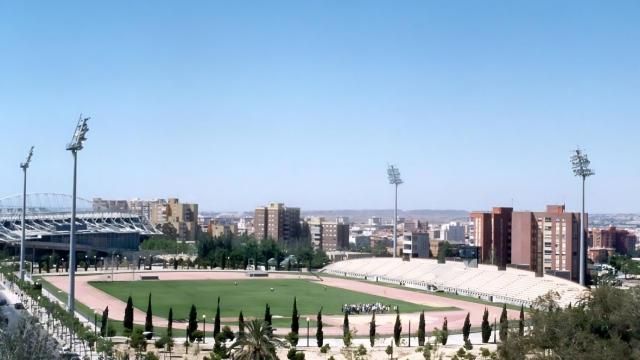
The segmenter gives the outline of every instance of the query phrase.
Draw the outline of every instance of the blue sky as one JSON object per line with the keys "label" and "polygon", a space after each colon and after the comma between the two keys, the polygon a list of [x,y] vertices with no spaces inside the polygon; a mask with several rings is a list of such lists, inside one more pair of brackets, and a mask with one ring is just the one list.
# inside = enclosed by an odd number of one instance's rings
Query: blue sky
{"label": "blue sky", "polygon": [[79,194],[85,197],[142,198],[177,196],[209,210],[245,210],[274,199],[305,209],[390,208],[393,194],[384,173],[387,163],[397,163],[405,180],[400,193],[401,209],[486,209],[495,205],[513,205],[519,209],[541,210],[546,203],[566,203],[569,209],[579,209],[579,182],[571,174],[568,157],[577,144],[587,149],[597,175],[589,181],[589,209],[594,212],[640,212],[638,142],[640,134],[640,2],[474,1],[461,2],[393,1],[335,1],[120,1],[98,2],[72,1],[0,2],[0,119],[3,161],[0,173],[0,196],[20,193],[21,175],[18,165],[32,143],[37,148],[30,174],[30,192],[71,192],[71,156],[64,150],[80,112],[92,117],[86,148],[80,153]]}

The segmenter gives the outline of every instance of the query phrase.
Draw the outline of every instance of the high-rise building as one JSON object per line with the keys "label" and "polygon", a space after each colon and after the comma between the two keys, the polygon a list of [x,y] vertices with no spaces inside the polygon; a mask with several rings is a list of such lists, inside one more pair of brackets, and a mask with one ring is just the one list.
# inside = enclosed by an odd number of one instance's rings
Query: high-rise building
{"label": "high-rise building", "polygon": [[301,228],[300,219],[300,208],[287,207],[282,203],[273,203],[273,202],[264,207],[258,207],[255,209],[254,228],[254,233],[258,241],[268,238],[271,238],[277,241],[285,244],[289,244],[300,237]]}
{"label": "high-rise building", "polygon": [[637,238],[635,234],[627,230],[621,229],[612,226],[604,229],[596,228],[591,230],[589,236],[591,246],[590,247],[590,253],[594,249],[606,249],[616,253],[625,255],[635,249]]}
{"label": "high-rise building", "polygon": [[177,239],[181,241],[186,241],[195,242],[197,233],[199,229],[198,220],[198,204],[181,203],[177,198],[169,198],[167,201],[163,200],[157,200],[151,203],[150,208],[151,221],[155,226],[159,227],[167,223],[171,224],[175,229],[177,233]]}
{"label": "high-rise building", "polygon": [[444,241],[448,241],[449,243],[458,244],[463,244],[465,241],[465,229],[464,225],[458,222],[449,222],[451,223],[441,225],[441,236]]}
{"label": "high-rise building", "polygon": [[548,272],[552,272],[558,275],[564,276],[577,282],[579,275],[579,263],[580,213],[565,212],[565,205],[549,205],[545,212],[513,212],[511,263],[520,266],[526,266],[540,276]]}
{"label": "high-rise building", "polygon": [[473,223],[475,246],[481,247],[480,262],[487,264],[493,264],[497,265],[499,269],[506,269],[506,265],[511,263],[511,225],[513,209],[506,207],[494,207],[491,212],[472,212],[470,216]]}
{"label": "high-rise building", "polygon": [[145,218],[150,221],[151,217],[151,204],[157,200],[153,200],[149,201],[136,198],[128,201],[128,205],[131,212],[139,215]]}
{"label": "high-rise building", "polygon": [[323,217],[310,219],[307,223],[312,244],[316,249],[320,249],[324,251],[330,251],[345,250],[349,248],[349,231],[350,227],[348,223],[342,223],[338,221],[334,222],[327,222]]}
{"label": "high-rise building", "polygon": [[238,227],[236,223],[226,223],[222,222],[217,219],[210,219],[208,223],[206,232],[214,238],[219,237],[233,235],[238,235]]}

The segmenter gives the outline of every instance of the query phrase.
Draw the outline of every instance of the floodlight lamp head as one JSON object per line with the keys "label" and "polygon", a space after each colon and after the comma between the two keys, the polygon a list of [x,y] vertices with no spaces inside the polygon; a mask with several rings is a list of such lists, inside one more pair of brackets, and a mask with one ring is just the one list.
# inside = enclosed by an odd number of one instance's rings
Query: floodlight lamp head
{"label": "floodlight lamp head", "polygon": [[87,121],[91,118],[89,117],[83,118],[81,114],[73,136],[71,142],[67,146],[67,150],[72,151],[80,151],[83,147],[83,142],[86,141],[86,134],[89,130],[87,125]]}
{"label": "floodlight lamp head", "polygon": [[21,168],[25,170],[29,167],[33,154],[34,147],[32,145],[29,152],[29,153],[25,161],[26,162],[21,163],[20,166]]}
{"label": "floodlight lamp head", "polygon": [[393,165],[390,165],[387,171],[388,175],[389,183],[395,185],[399,185],[403,183],[403,180],[401,179],[399,169]]}
{"label": "floodlight lamp head", "polygon": [[587,177],[595,175],[595,172],[589,168],[590,164],[590,160],[589,160],[587,155],[582,149],[576,149],[574,154],[571,158],[572,165],[572,169],[575,176],[579,176],[586,180]]}

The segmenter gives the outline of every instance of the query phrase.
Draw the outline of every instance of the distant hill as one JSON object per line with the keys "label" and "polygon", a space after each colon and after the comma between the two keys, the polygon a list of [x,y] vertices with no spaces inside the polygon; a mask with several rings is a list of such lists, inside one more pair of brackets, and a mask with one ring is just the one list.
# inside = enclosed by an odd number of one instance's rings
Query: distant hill
{"label": "distant hill", "polygon": [[[314,210],[302,211],[302,217],[313,216],[323,217],[330,219],[342,216],[348,216],[351,221],[359,223],[365,222],[371,217],[379,217],[385,219],[393,219],[393,209],[362,209],[360,210]],[[452,221],[467,221],[469,218],[469,212],[464,210],[431,210],[427,209],[417,210],[402,210],[398,209],[398,216],[408,219],[414,219],[425,220],[432,223],[444,223]]]}

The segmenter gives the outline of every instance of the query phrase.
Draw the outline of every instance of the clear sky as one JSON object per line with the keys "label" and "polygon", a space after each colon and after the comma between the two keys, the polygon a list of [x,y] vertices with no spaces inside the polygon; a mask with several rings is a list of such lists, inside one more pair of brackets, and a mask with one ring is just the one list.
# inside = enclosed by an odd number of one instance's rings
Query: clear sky
{"label": "clear sky", "polygon": [[403,176],[399,204],[402,209],[487,209],[497,204],[538,211],[548,203],[566,203],[569,209],[579,209],[579,182],[572,175],[568,158],[577,144],[587,149],[597,175],[588,182],[588,208],[593,212],[639,212],[640,65],[640,1],[566,1],[231,1],[0,1],[0,125],[1,141],[0,197],[21,192],[20,164],[31,144],[36,145],[28,191],[71,193],[71,155],[64,149],[80,112],[91,117],[89,139],[80,155],[79,194],[85,197],[128,198],[180,197],[184,201],[199,202],[203,210],[247,210],[272,200],[308,209],[392,208],[393,191],[386,178],[387,163],[398,164]]}

